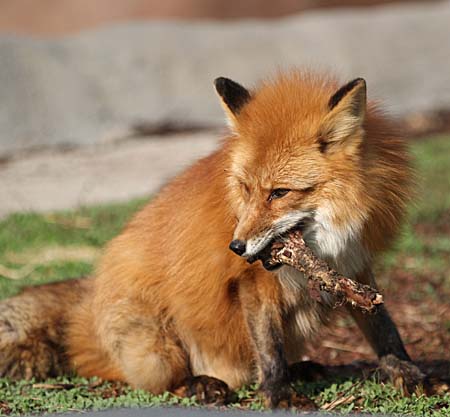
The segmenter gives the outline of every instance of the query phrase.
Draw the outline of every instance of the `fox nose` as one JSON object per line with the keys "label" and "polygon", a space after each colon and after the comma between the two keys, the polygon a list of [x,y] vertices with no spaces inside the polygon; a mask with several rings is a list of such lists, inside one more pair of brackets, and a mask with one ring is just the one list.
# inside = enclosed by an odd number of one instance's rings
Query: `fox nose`
{"label": "fox nose", "polygon": [[246,250],[246,242],[241,240],[235,239],[230,243],[229,248],[238,255],[240,256],[244,254]]}

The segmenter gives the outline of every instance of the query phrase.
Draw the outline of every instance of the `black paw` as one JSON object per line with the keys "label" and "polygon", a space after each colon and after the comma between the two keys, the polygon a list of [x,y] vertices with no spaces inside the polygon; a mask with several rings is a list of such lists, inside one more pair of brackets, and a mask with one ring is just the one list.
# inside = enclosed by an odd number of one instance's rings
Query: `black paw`
{"label": "black paw", "polygon": [[413,362],[402,360],[391,354],[385,356],[380,359],[380,368],[383,375],[389,379],[396,388],[402,391],[403,395],[409,396],[419,388],[424,386],[426,382],[426,377],[418,367]]}
{"label": "black paw", "polygon": [[182,397],[191,397],[195,395],[197,401],[203,404],[223,405],[229,403],[232,397],[232,393],[226,383],[216,378],[203,375],[198,376],[187,377],[180,386],[173,391],[175,395]]}
{"label": "black paw", "polygon": [[295,408],[305,410],[303,411],[318,410],[317,405],[312,400],[305,396],[296,392],[289,384],[285,384],[267,388],[263,385],[260,390],[264,399],[264,403],[265,407],[274,409],[275,408],[280,408],[284,409]]}
{"label": "black paw", "polygon": [[289,377],[291,382],[295,382],[300,380],[308,382],[320,380],[327,376],[326,368],[322,365],[318,363],[311,361],[304,361],[291,364],[289,367]]}

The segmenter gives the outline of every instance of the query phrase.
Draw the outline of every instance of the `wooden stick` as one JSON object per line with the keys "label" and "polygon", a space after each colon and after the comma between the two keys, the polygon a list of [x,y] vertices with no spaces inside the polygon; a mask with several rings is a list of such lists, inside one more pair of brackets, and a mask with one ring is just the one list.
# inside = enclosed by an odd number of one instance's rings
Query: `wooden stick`
{"label": "wooden stick", "polygon": [[377,306],[383,303],[383,297],[378,291],[367,285],[364,285],[342,275],[330,268],[326,262],[318,258],[306,244],[300,231],[296,231],[289,234],[287,239],[281,242],[275,242],[272,247],[270,264],[284,264],[289,265],[301,272],[307,277],[311,295],[316,299],[320,299],[319,291],[324,291],[333,295],[336,299],[337,305],[341,305],[347,303],[364,311],[373,312]]}

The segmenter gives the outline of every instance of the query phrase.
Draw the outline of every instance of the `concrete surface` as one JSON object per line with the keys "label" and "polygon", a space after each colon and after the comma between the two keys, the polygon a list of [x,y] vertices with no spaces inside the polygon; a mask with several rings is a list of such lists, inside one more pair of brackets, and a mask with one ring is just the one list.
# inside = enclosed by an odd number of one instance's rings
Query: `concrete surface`
{"label": "concrete surface", "polygon": [[135,125],[142,122],[155,127],[171,124],[185,126],[222,126],[222,114],[212,87],[212,80],[219,75],[228,76],[249,85],[277,68],[304,65],[334,69],[346,79],[357,76],[367,78],[370,96],[385,98],[393,111],[400,114],[412,111],[427,111],[439,108],[450,108],[450,1],[396,5],[363,10],[315,11],[275,21],[242,21],[234,23],[202,22],[177,22],[129,23],[55,40],[0,36],[0,83],[1,87],[0,126],[0,156],[21,150],[44,146],[96,144],[129,135]]}
{"label": "concrete surface", "polygon": [[217,145],[221,136],[220,132],[205,132],[199,133],[147,138],[137,138],[117,144],[101,145],[62,152],[52,150],[41,152],[34,152],[0,164],[0,219],[13,212],[22,211],[43,211],[73,208],[84,205],[109,202],[125,201],[134,197],[148,196],[154,193],[169,179],[182,169],[197,159],[210,153]]}

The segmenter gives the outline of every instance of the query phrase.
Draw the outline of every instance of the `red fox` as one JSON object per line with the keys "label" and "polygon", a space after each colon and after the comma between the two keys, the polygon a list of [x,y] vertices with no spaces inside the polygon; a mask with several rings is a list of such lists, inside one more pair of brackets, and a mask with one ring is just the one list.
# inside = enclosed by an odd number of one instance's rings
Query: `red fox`
{"label": "red fox", "polygon": [[[227,115],[231,131],[218,150],[195,164],[168,184],[125,228],[107,247],[93,277],[27,289],[24,293],[0,303],[0,376],[41,378],[74,370],[82,376],[124,381],[135,387],[158,393],[184,386],[224,392],[250,382],[260,382],[262,393],[271,407],[291,398],[291,366],[300,360],[306,344],[330,317],[332,301],[325,293],[320,303],[308,295],[304,276],[286,265],[272,272],[264,257],[264,249],[289,231],[300,228],[307,244],[336,270],[361,282],[376,286],[371,267],[374,256],[388,245],[396,235],[412,192],[412,174],[406,145],[393,123],[366,100],[366,81],[358,78],[342,86],[332,76],[304,71],[283,73],[251,90],[225,78],[215,79],[215,87]],[[374,315],[363,315],[352,309],[351,313],[380,359],[415,384],[422,378],[420,371],[412,364],[394,324],[384,308]]]}

